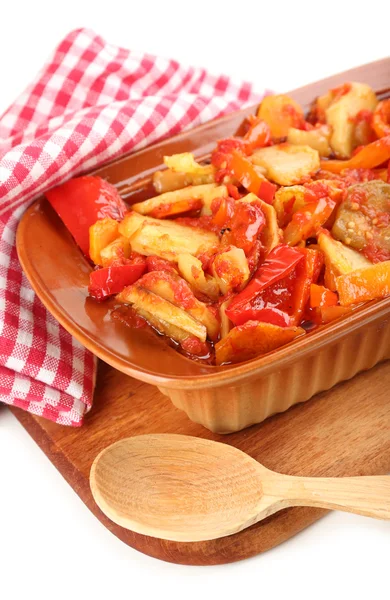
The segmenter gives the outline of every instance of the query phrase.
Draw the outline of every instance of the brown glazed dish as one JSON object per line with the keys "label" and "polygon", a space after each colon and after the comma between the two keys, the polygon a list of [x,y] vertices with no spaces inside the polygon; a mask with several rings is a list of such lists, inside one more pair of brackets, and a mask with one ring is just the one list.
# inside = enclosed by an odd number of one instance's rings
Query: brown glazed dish
{"label": "brown glazed dish", "polygon": [[[110,318],[113,300],[98,304],[88,296],[90,266],[47,200],[39,199],[24,214],[18,229],[17,245],[20,262],[33,288],[46,307],[65,328],[98,357],[124,373],[156,386],[193,420],[218,433],[227,433],[243,429],[333,386],[390,357],[390,298],[370,302],[341,320],[323,326],[300,339],[264,356],[242,364],[220,367],[210,366],[193,361],[178,353],[150,331],[133,330]],[[217,139],[237,134],[245,117],[254,112],[253,108],[229,115],[115,161],[94,172],[116,186],[124,199],[130,203],[145,199],[153,194],[150,175],[163,166],[163,155],[192,151],[197,158],[207,154]],[[365,82],[372,86],[379,98],[387,96],[390,84],[390,59],[384,59],[310,85],[290,93],[294,99],[306,106],[319,94],[348,80]]]}

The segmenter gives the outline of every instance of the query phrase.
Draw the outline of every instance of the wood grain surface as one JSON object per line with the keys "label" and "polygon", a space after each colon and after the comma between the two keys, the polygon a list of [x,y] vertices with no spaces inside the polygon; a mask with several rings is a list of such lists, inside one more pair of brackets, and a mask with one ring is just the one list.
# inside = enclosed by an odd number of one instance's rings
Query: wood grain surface
{"label": "wood grain surface", "polygon": [[105,364],[100,362],[94,407],[82,428],[73,429],[57,425],[14,408],[13,412],[84,502],[109,530],[129,545],[151,556],[175,563],[200,565],[219,564],[240,560],[265,551],[288,539],[324,515],[326,511],[314,508],[294,508],[285,510],[237,534],[211,541],[192,543],[171,542],[135,534],[116,525],[104,516],[94,502],[89,488],[89,472],[95,456],[108,445],[124,437],[148,433],[179,433],[217,440],[238,447],[269,468],[286,474],[306,476],[344,476],[385,474],[390,472],[390,362],[385,362],[315,398],[274,417],[261,424],[227,436],[213,434],[201,426],[193,423],[154,387],[128,377]]}

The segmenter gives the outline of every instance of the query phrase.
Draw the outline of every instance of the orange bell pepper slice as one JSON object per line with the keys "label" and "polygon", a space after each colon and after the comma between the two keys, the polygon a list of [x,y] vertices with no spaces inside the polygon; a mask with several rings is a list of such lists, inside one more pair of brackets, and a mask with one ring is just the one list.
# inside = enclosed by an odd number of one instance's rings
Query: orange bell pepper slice
{"label": "orange bell pepper slice", "polygon": [[336,174],[340,173],[345,169],[357,169],[361,168],[368,169],[372,169],[380,165],[390,159],[390,135],[387,135],[365,146],[356,154],[348,160],[321,160],[321,168]]}
{"label": "orange bell pepper slice", "polygon": [[229,166],[233,176],[249,191],[253,193],[266,202],[270,204],[272,203],[277,187],[257,172],[253,164],[244,156],[236,150],[233,149]]}
{"label": "orange bell pepper slice", "polygon": [[348,307],[333,305],[335,306],[323,306],[318,309],[320,314],[321,324],[325,324],[344,316],[348,314],[352,311],[352,307]]}
{"label": "orange bell pepper slice", "polygon": [[259,148],[267,146],[272,142],[272,138],[270,129],[267,123],[263,120],[253,115],[249,115],[248,120],[250,125],[249,129],[243,138],[250,144],[251,149]]}
{"label": "orange bell pepper slice", "polygon": [[323,286],[315,284],[311,284],[310,289],[310,304],[311,308],[323,307],[327,307],[337,305],[338,301],[338,297],[336,293],[330,290]]}
{"label": "orange bell pepper slice", "polygon": [[299,327],[281,327],[268,323],[253,321],[249,321],[244,324],[233,328],[228,335],[215,345],[216,357],[216,364],[219,365],[242,362],[267,353],[277,348],[290,342],[299,336],[304,335],[306,331]]}
{"label": "orange bell pepper slice", "polygon": [[297,324],[300,322],[306,306],[309,300],[310,295],[311,285],[316,282],[318,278],[323,265],[323,256],[321,251],[305,248],[297,248],[296,250],[304,255],[304,259],[302,262],[298,263],[295,274],[295,283],[294,292],[292,298],[293,311],[292,316],[292,323]]}
{"label": "orange bell pepper slice", "polygon": [[356,270],[336,278],[336,286],[339,297],[340,305],[345,306],[384,297],[390,295],[390,260],[388,261],[380,262],[366,268]]}
{"label": "orange bell pepper slice", "polygon": [[303,240],[307,239],[311,236],[316,234],[320,227],[325,224],[331,215],[337,203],[328,197],[322,197],[317,202],[313,202],[305,205],[303,209],[295,212],[290,222],[284,230],[284,242],[292,246],[294,246]]}

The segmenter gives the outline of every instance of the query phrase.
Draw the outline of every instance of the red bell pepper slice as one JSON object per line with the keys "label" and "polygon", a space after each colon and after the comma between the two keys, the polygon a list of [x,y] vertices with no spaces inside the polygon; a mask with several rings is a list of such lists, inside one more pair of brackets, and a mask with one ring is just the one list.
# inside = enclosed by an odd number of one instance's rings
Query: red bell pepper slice
{"label": "red bell pepper slice", "polygon": [[275,307],[266,307],[262,308],[255,308],[251,309],[249,308],[237,316],[235,325],[241,325],[251,320],[269,323],[281,327],[287,327],[291,325],[292,321],[290,317],[286,312]]}
{"label": "red bell pepper slice", "polygon": [[146,269],[146,261],[138,261],[133,264],[116,265],[99,269],[91,272],[90,277],[89,294],[95,299],[100,301],[112,295],[121,292],[127,286],[132,284],[141,277]]}
{"label": "red bell pepper slice", "polygon": [[298,264],[294,276],[295,281],[294,290],[292,296],[292,312],[293,324],[296,325],[300,322],[306,306],[309,300],[311,283],[312,284],[316,282],[320,274],[323,264],[323,256],[321,252],[307,248],[297,248],[297,251],[302,253],[304,260]]}
{"label": "red bell pepper slice", "polygon": [[97,220],[109,217],[118,221],[123,219],[127,209],[116,188],[98,176],[84,176],[72,179],[48,191],[46,197],[74,238],[76,242],[84,254],[89,258],[89,227],[94,224]]}
{"label": "red bell pepper slice", "polygon": [[[258,269],[250,282],[243,291],[238,294],[232,301],[226,311],[227,316],[236,325],[241,324],[250,319],[259,320],[256,315],[266,308],[275,308],[275,306],[267,306],[267,302],[265,298],[256,306],[255,301],[259,296],[261,292],[272,286],[279,281],[288,277],[303,258],[303,253],[297,249],[284,245],[279,245],[270,252],[267,258],[264,262]],[[287,317],[283,318],[287,321]]]}
{"label": "red bell pepper slice", "polygon": [[224,225],[227,230],[224,235],[224,239],[227,244],[231,244],[244,250],[245,254],[248,256],[256,244],[259,236],[266,223],[264,214],[260,206],[255,203],[241,203],[235,203],[232,216]]}

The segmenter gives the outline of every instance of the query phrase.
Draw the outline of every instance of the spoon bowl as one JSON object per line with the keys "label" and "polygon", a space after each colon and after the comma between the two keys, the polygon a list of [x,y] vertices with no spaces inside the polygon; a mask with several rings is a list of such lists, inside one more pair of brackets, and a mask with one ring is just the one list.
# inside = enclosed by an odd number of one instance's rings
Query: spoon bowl
{"label": "spoon bowl", "polygon": [[390,477],[322,478],[304,478],[282,475],[271,471],[243,452],[229,445],[193,437],[171,434],[153,434],[120,440],[102,451],[92,465],[90,477],[91,491],[98,506],[112,521],[137,533],[174,541],[193,542],[219,538],[238,532],[284,508],[300,505],[334,508],[381,518],[390,518]]}

